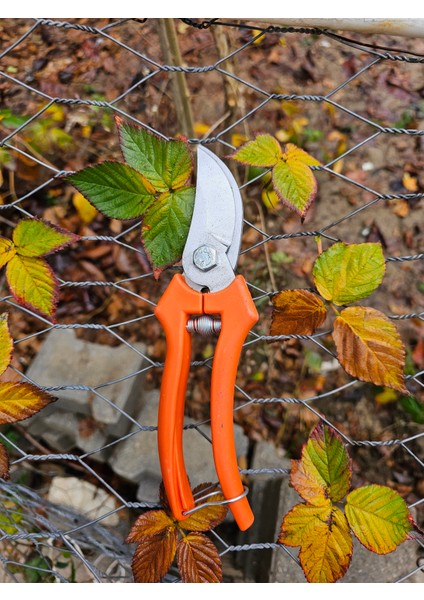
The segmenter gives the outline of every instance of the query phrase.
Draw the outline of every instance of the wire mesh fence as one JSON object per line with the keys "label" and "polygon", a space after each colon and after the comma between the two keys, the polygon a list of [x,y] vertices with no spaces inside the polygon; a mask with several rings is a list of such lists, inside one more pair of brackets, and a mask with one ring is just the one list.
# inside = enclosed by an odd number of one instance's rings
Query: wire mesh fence
{"label": "wire mesh fence", "polygon": [[[120,158],[113,116],[144,127],[166,139],[183,134],[193,146],[204,143],[223,158],[256,131],[265,131],[305,148],[323,163],[314,169],[319,185],[317,199],[303,223],[283,206],[272,204],[264,187],[263,176],[235,170],[245,202],[245,228],[238,269],[247,280],[261,318],[245,342],[238,375],[234,417],[244,444],[240,469],[249,488],[265,478],[286,482],[291,465],[253,461],[256,450],[263,442],[296,458],[313,425],[323,420],[341,434],[353,457],[355,481],[389,484],[400,492],[422,524],[424,418],[422,406],[423,345],[422,222],[422,149],[424,114],[424,41],[337,33],[313,28],[255,27],[248,23],[174,19],[176,47],[170,43],[169,20],[1,20],[0,99],[1,235],[8,236],[21,218],[41,217],[79,234],[79,243],[50,258],[61,285],[56,323],[15,302],[2,278],[2,312],[8,312],[16,351],[6,377],[33,383],[58,397],[58,402],[25,423],[5,428],[0,435],[11,457],[11,480],[1,483],[0,550],[4,581],[131,582],[131,548],[123,543],[131,523],[143,509],[160,506],[151,492],[155,458],[156,400],[166,351],[164,337],[152,311],[177,267],[167,269],[156,282],[140,241],[140,222],[117,222],[85,212],[64,176],[100,160]],[[325,243],[379,241],[385,250],[386,268],[385,280],[369,301],[397,324],[408,352],[406,383],[415,403],[349,377],[336,360],[326,328],[313,335],[270,336],[271,296],[283,289],[310,287],[317,236]],[[295,554],[276,543],[277,533],[238,534],[230,522],[212,535],[224,562],[224,581],[255,581],[250,554],[259,562],[282,561],[301,573]],[[191,454],[204,444],[210,451],[208,381],[213,356],[213,342],[195,341],[187,398],[186,437],[192,436]],[[417,542],[408,542],[415,547],[399,567],[384,575],[388,581],[414,581],[419,575],[422,549]],[[72,496],[82,481],[85,485],[79,505]],[[201,484],[204,474],[200,465],[192,475]],[[177,570],[166,580],[179,581]]]}

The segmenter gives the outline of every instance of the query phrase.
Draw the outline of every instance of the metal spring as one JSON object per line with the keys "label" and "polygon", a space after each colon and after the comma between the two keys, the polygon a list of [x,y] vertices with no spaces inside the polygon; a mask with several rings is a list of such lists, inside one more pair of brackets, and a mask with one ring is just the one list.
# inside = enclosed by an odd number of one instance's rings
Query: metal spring
{"label": "metal spring", "polygon": [[221,328],[221,321],[219,318],[215,318],[208,315],[203,315],[201,316],[191,317],[188,322],[186,328],[189,333],[197,333],[205,336],[213,334],[215,335],[219,335]]}

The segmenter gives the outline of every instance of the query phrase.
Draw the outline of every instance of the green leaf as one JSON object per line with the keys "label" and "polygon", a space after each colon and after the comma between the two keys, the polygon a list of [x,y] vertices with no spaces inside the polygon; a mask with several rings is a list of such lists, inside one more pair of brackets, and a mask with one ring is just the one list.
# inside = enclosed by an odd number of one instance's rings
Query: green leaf
{"label": "green leaf", "polygon": [[13,340],[9,332],[8,325],[8,317],[7,313],[2,313],[4,314],[0,314],[0,375],[2,375],[9,365],[11,360],[13,349]]}
{"label": "green leaf", "polygon": [[252,140],[243,145],[235,152],[231,156],[231,158],[241,163],[255,167],[272,167],[278,163],[279,163],[282,157],[282,149],[277,139],[268,134],[259,134]]}
{"label": "green leaf", "polygon": [[[274,166],[272,173],[272,180],[274,189],[281,201],[304,218],[317,193],[317,182],[315,177],[305,156],[310,156],[292,144],[287,144],[288,150],[283,156],[283,159]],[[311,162],[316,161],[311,156]]]}
{"label": "green leaf", "polygon": [[397,546],[406,539],[414,527],[406,504],[402,497],[395,491],[387,487],[378,485],[367,485],[353,491],[347,496],[345,512],[350,526],[358,540],[368,549],[378,554],[386,554],[395,550]]}
{"label": "green leaf", "polygon": [[398,399],[402,407],[411,417],[415,422],[420,424],[424,424],[424,404],[418,400],[415,396],[402,396]]}
{"label": "green leaf", "polygon": [[89,167],[67,177],[68,181],[101,212],[111,218],[124,220],[137,218],[142,215],[154,199],[155,190],[143,175],[130,166],[119,162],[105,161],[105,162]]}
{"label": "green leaf", "polygon": [[6,276],[10,290],[17,302],[27,307],[36,312],[49,318],[54,318],[55,314],[58,295],[58,282],[52,270],[48,264],[44,259],[40,258],[20,256],[17,254],[7,263]]}
{"label": "green leaf", "polygon": [[39,257],[59,250],[72,242],[77,240],[78,236],[57,226],[38,219],[22,219],[17,225],[13,233],[13,241],[15,245],[16,251],[19,255],[29,257]]}
{"label": "green leaf", "polygon": [[314,265],[313,274],[315,284],[322,297],[340,306],[352,303],[367,297],[381,284],[385,271],[385,260],[380,243],[347,244],[339,242],[334,244],[317,258]]}
{"label": "green leaf", "polygon": [[193,166],[191,154],[187,143],[180,140],[165,140],[140,127],[131,126],[117,119],[119,130],[121,147],[125,161],[133,168],[143,174],[156,190],[162,191],[174,190],[180,188],[186,184],[192,172]]}
{"label": "green leaf", "polygon": [[290,482],[302,498],[311,504],[319,506],[327,503],[328,499],[337,502],[344,498],[350,487],[351,467],[351,461],[340,436],[331,429],[321,424],[314,429],[302,450],[301,459],[292,461],[292,465]]}
{"label": "green leaf", "polygon": [[142,237],[144,247],[156,272],[160,271],[167,266],[176,262],[181,258],[183,250],[187,237],[191,221],[194,204],[195,187],[186,187],[172,192],[165,192],[152,204],[146,212],[143,220]]}

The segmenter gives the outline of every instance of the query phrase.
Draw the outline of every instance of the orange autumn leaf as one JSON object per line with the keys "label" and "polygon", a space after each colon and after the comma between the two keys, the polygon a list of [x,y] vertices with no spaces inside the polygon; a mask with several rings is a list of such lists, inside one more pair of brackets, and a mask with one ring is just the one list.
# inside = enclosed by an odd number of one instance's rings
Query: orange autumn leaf
{"label": "orange autumn leaf", "polygon": [[137,543],[143,541],[144,537],[149,537],[164,533],[169,528],[175,528],[175,521],[163,510],[152,510],[140,515],[133,525],[126,539],[126,543]]}
{"label": "orange autumn leaf", "polygon": [[12,423],[23,420],[30,417],[56,399],[46,392],[29,383],[9,382],[2,382],[0,385],[0,424]]}
{"label": "orange autumn leaf", "polygon": [[295,334],[298,335],[310,335],[314,333],[318,327],[322,325],[326,317],[326,309],[322,300],[315,294],[306,290],[299,289],[297,290],[285,290],[272,297],[272,301],[274,308],[272,315],[272,320],[270,334],[274,336]]}
{"label": "orange autumn leaf", "polygon": [[333,338],[335,342],[339,360],[343,368],[351,375],[360,380],[395,389],[405,394],[409,394],[404,382],[405,350],[399,334],[395,326],[384,314],[377,310],[369,307],[354,306],[344,309],[336,319],[334,323]]}
{"label": "orange autumn leaf", "polygon": [[[193,493],[194,498],[200,495],[211,493],[205,501],[208,505],[195,511],[184,520],[180,522],[180,525],[183,529],[191,531],[207,531],[219,525],[225,518],[228,512],[228,506],[219,503],[225,500],[221,492],[212,493],[211,490],[214,487],[209,483],[204,483],[194,488]],[[213,503],[218,503],[214,505]]]}
{"label": "orange autumn leaf", "polygon": [[177,547],[177,563],[182,579],[184,583],[219,583],[222,579],[222,564],[217,550],[214,544],[204,534],[197,532],[191,532],[180,540]]}
{"label": "orange autumn leaf", "polygon": [[132,563],[132,570],[134,577],[135,583],[155,583],[160,581],[167,573],[173,561],[176,551],[177,537],[177,533],[176,529],[168,528],[160,534],[144,537],[142,542],[139,543],[134,553]]}

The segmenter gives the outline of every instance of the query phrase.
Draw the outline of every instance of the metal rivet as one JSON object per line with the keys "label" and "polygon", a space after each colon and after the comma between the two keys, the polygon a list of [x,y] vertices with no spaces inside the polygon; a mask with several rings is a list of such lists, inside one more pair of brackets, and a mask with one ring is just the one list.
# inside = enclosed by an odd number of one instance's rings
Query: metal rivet
{"label": "metal rivet", "polygon": [[207,271],[211,269],[217,265],[217,256],[216,251],[213,247],[206,245],[202,245],[195,250],[193,254],[193,262],[197,268],[203,271]]}

